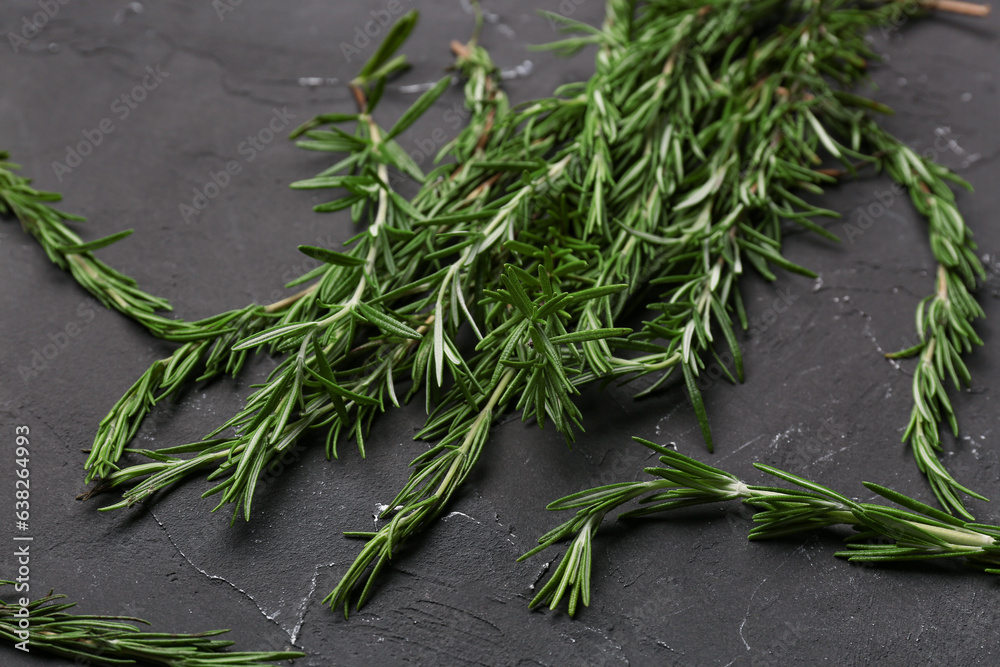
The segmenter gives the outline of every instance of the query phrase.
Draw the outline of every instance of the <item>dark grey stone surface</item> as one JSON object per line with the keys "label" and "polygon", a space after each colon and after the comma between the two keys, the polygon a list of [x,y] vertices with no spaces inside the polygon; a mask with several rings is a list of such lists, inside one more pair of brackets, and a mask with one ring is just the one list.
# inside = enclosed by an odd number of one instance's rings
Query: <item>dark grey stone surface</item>
{"label": "dark grey stone surface", "polygon": [[[705,455],[694,417],[678,388],[636,403],[625,388],[581,397],[588,430],[571,452],[556,433],[511,419],[496,429],[481,462],[447,516],[396,559],[367,607],[347,621],[319,603],[360,548],[340,531],[371,528],[375,504],[388,501],[406,477],[406,463],[426,445],[411,440],[420,406],[385,415],[374,428],[365,461],[349,446],[331,463],[313,446],[259,493],[252,521],[230,527],[228,511],[211,514],[201,479],[164,494],[148,507],[108,514],[95,511],[102,501],[81,502],[83,453],[100,419],[143,369],[170,349],[121,317],[97,307],[10,220],[0,221],[0,471],[0,498],[13,503],[13,427],[32,429],[33,595],[53,588],[75,599],[81,612],[139,615],[172,632],[228,627],[241,648],[301,646],[305,665],[420,664],[861,664],[998,664],[997,579],[947,564],[859,568],[832,557],[841,535],[830,532],[750,544],[748,510],[737,505],[605,530],[595,541],[593,603],[574,620],[562,612],[528,612],[529,588],[555,551],[518,564],[514,560],[560,518],[542,510],[549,500],[592,484],[633,478],[649,457],[628,436],[650,437],[759,483],[752,461],[778,465],[867,500],[861,480],[874,480],[927,500],[931,493],[899,439],[909,413],[912,362],[888,363],[881,355],[912,340],[914,306],[934,285],[924,225],[905,198],[897,196],[865,231],[848,242],[845,227],[889,189],[888,180],[871,176],[829,191],[824,204],[845,214],[829,227],[846,239],[838,246],[801,233],[788,239],[789,257],[821,274],[819,282],[782,274],[773,286],[750,276],[742,288],[761,335],[746,342],[747,383],[714,385],[705,395],[718,451]],[[268,299],[304,264],[296,244],[345,239],[353,233],[343,216],[312,214],[313,197],[286,186],[325,167],[328,156],[300,151],[280,137],[250,160],[239,145],[284,109],[299,122],[315,114],[353,108],[343,84],[374,49],[374,40],[349,62],[341,49],[385,2],[245,2],[220,16],[210,2],[70,2],[17,53],[0,43],[0,141],[42,188],[64,192],[66,210],[85,215],[87,240],[132,227],[134,236],[101,252],[102,258],[175,304],[178,316],[193,318]],[[933,151],[977,188],[958,198],[992,270],[978,296],[988,316],[976,326],[987,345],[969,356],[972,391],[952,392],[963,433],[948,442],[947,464],[961,482],[1000,498],[997,392],[1000,363],[999,132],[1000,16],[979,20],[940,16],[871,35],[886,62],[873,70],[879,99],[898,109],[885,123],[917,149]],[[486,27],[484,42],[504,69],[532,62],[531,74],[507,82],[513,100],[529,99],[589,74],[591,53],[565,62],[525,48],[556,36],[536,6],[599,24],[603,7],[599,0],[485,3],[498,19]],[[156,409],[137,440],[150,448],[197,438],[229,415],[272,363],[263,359],[240,379],[191,389],[180,404]],[[389,119],[414,99],[398,86],[434,80],[450,61],[446,42],[469,35],[472,20],[459,2],[399,2],[425,14],[406,50],[415,67],[391,87],[381,111]],[[242,169],[198,217],[185,222],[178,208],[232,159]],[[439,129],[455,132],[445,113],[462,98],[454,88],[401,142],[416,151]],[[58,175],[51,165],[107,117],[115,127],[78,167]],[[36,376],[24,379],[18,371],[73,322],[80,328]],[[149,66],[163,78],[126,117],[116,100],[142,82]],[[4,36],[39,8],[35,1],[17,0],[0,9]],[[0,577],[13,570],[12,527],[3,519]],[[0,664],[16,665],[52,662],[2,647]],[[995,507],[971,504],[983,521],[1000,520]],[[300,86],[300,77],[319,77],[324,85]]]}

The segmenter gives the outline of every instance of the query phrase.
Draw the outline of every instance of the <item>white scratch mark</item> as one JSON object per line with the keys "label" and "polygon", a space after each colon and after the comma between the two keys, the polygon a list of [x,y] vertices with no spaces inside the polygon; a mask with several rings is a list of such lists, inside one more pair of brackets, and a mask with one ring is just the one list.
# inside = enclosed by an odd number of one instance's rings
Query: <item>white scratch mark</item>
{"label": "white scratch mark", "polygon": [[[404,85],[398,87],[398,91],[405,94],[411,94],[422,93],[434,87],[437,83],[437,81],[431,81],[433,82],[428,82],[416,84]],[[451,85],[456,85],[459,81],[458,77],[452,77],[451,81]]]}
{"label": "white scratch mark", "polygon": [[743,634],[744,627],[749,617],[753,599],[762,585],[767,581],[769,577],[765,577],[755,588],[748,601],[747,609],[745,615],[740,624],[739,629],[739,637],[744,644],[748,652],[751,648]]}
{"label": "white scratch mark", "polygon": [[319,564],[315,566],[308,593],[300,602],[298,619],[293,629],[290,634],[291,643],[294,645],[299,635],[299,633],[304,623],[304,619],[307,611],[308,604],[316,590],[320,567],[330,567],[336,565],[335,561],[324,564]]}
{"label": "white scratch mark", "polygon": [[183,551],[174,539],[166,527],[158,518],[151,509],[149,513],[166,535],[169,541],[189,565],[210,580],[216,580],[224,582],[235,590],[243,595],[251,601],[258,609],[264,617],[273,622],[284,632],[288,633],[276,619],[281,613],[268,614],[253,597],[248,592],[234,584],[222,576],[213,574],[195,564]]}
{"label": "white scratch mark", "polygon": [[763,579],[755,588],[748,601],[746,613],[739,626],[739,637],[744,644],[748,652],[751,648],[743,634],[744,627],[749,617],[753,600],[758,591],[765,582],[786,564],[793,554],[804,551],[804,545],[800,545],[798,548],[789,553],[775,569],[772,573]]}
{"label": "white scratch mark", "polygon": [[809,468],[810,467],[816,464],[829,459],[838,454],[850,448],[853,445],[847,445],[833,452],[831,452],[815,460],[809,464]]}
{"label": "white scratch mark", "polygon": [[764,436],[761,434],[745,443],[732,452],[718,459],[719,462],[723,461],[734,455],[740,451],[754,443]]}

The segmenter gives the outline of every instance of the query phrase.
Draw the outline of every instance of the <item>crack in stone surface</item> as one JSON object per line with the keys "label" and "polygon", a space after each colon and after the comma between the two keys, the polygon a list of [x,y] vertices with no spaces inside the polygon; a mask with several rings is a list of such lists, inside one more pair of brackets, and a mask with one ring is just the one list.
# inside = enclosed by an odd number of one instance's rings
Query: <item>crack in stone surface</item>
{"label": "crack in stone surface", "polygon": [[309,603],[317,588],[320,568],[336,566],[335,562],[321,564],[317,564],[312,575],[308,592],[301,600],[298,608],[299,615],[296,623],[289,635],[292,644],[295,645],[302,627],[305,621],[305,617],[309,610]]}
{"label": "crack in stone surface", "polygon": [[213,574],[195,564],[184,552],[179,545],[173,538],[169,531],[163,522],[161,522],[152,509],[147,508],[150,515],[158,525],[164,532],[169,542],[191,567],[210,580],[222,581],[251,601],[264,617],[276,625],[284,633],[289,636],[290,641],[294,644],[294,639],[291,634],[281,626],[276,619],[278,614],[268,614],[260,605],[253,596],[246,591],[224,577],[220,575]]}

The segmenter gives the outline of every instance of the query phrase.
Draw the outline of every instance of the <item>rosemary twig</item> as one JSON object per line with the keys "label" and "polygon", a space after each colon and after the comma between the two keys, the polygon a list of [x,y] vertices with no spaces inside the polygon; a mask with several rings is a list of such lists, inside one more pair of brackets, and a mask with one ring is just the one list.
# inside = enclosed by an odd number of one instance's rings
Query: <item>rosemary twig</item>
{"label": "rosemary twig", "polygon": [[[67,596],[49,594],[21,605],[22,598],[6,602],[0,599],[0,637],[12,645],[21,645],[26,652],[40,651],[77,660],[77,664],[114,665],[150,664],[174,667],[206,667],[218,665],[249,667],[262,666],[284,660],[304,657],[304,653],[293,651],[260,651],[232,652],[225,650],[235,642],[214,638],[229,631],[217,630],[193,634],[182,634],[142,631],[135,625],[149,623],[133,617],[72,614],[65,612],[76,604],[59,602]],[[0,585],[14,585],[13,581],[0,581]]]}
{"label": "rosemary twig", "polygon": [[77,282],[107,307],[114,309],[140,324],[155,336],[174,341],[192,341],[205,337],[201,322],[186,322],[163,317],[156,311],[170,311],[172,306],[164,299],[148,294],[137,287],[136,281],[109,266],[95,257],[93,252],[131,235],[131,230],[122,231],[94,241],[85,242],[67,226],[67,222],[84,222],[84,218],[58,210],[50,204],[62,200],[59,194],[37,190],[30,186],[30,180],[14,172],[21,167],[8,161],[9,153],[0,150],[0,215],[11,215],[39,242],[51,262],[70,273]]}
{"label": "rosemary twig", "polygon": [[155,361],[116,404],[101,422],[85,465],[88,470],[86,481],[110,476],[126,446],[134,437],[145,417],[156,404],[166,398],[175,397],[191,379],[205,380],[221,373],[236,375],[244,365],[246,353],[230,349],[243,335],[257,331],[267,322],[268,309],[251,305],[243,309],[226,313],[197,324],[202,339],[185,343],[169,357]]}
{"label": "rosemary twig", "polygon": [[[383,513],[382,518],[394,515],[379,532],[350,532],[346,535],[368,539],[365,547],[335,588],[323,601],[333,608],[343,607],[346,618],[354,587],[373,563],[373,568],[357,601],[358,607],[364,603],[378,574],[390,559],[397,546],[438,516],[475,464],[488,437],[490,427],[500,400],[515,374],[514,370],[507,370],[499,379],[482,409],[476,414],[463,415],[463,426],[451,429],[451,434],[435,447],[412,463],[416,469],[409,482]],[[457,447],[452,443],[461,441]]]}
{"label": "rosemary twig", "polygon": [[576,516],[540,537],[539,546],[520,557],[527,558],[565,539],[574,540],[547,581],[529,605],[547,604],[554,610],[569,592],[568,609],[571,616],[578,610],[578,602],[589,605],[592,539],[606,514],[637,498],[642,507],[626,512],[620,518],[645,516],[689,506],[739,499],[759,510],[753,517],[755,525],[749,532],[749,540],[768,539],[839,525],[849,525],[858,531],[846,540],[847,549],[834,554],[853,562],[890,562],[946,558],[961,559],[997,575],[1000,571],[1000,526],[965,521],[882,486],[866,482],[864,487],[902,507],[856,502],[828,488],[776,468],[756,462],[755,468],[799,488],[747,485],[736,476],[640,438],[634,440],[660,454],[661,466],[644,469],[653,480],[613,484],[571,494],[548,505],[548,510],[577,510]]}
{"label": "rosemary twig", "polygon": [[941,422],[947,421],[954,434],[958,435],[958,422],[943,384],[950,377],[956,389],[971,382],[971,376],[961,356],[983,342],[970,324],[974,319],[983,317],[983,310],[972,295],[977,280],[985,278],[985,271],[976,253],[972,235],[955,204],[955,198],[946,181],[952,181],[971,190],[971,186],[944,168],[917,154],[878,128],[871,127],[870,134],[886,153],[883,162],[888,172],[895,180],[908,188],[915,206],[927,220],[931,248],[938,263],[935,292],[921,301],[916,312],[916,327],[921,341],[916,346],[885,356],[892,358],[920,355],[913,379],[914,407],[902,441],[909,441],[920,469],[927,477],[938,500],[946,509],[971,519],[971,515],[956,493],[962,492],[979,499],[986,499],[957,482],[938,459],[942,446],[939,431]]}

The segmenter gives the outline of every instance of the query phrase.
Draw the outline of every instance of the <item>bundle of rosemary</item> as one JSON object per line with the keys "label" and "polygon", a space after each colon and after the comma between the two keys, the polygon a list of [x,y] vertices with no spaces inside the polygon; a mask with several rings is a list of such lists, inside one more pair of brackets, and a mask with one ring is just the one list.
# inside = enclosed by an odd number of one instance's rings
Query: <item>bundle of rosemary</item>
{"label": "bundle of rosemary", "polygon": [[[960,355],[980,342],[969,322],[982,314],[970,292],[983,271],[948,183],[965,183],[880,128],[872,117],[889,109],[852,91],[874,57],[863,35],[895,12],[894,3],[787,0],[637,3],[609,0],[601,29],[553,15],[572,35],[548,47],[567,53],[594,45],[597,65],[590,80],[561,87],[551,96],[511,108],[500,86],[499,72],[476,38],[452,45],[471,117],[466,128],[440,151],[437,167],[425,175],[395,140],[451,85],[447,75],[425,93],[389,128],[372,117],[390,77],[407,65],[397,52],[415,25],[415,13],[400,19],[351,85],[357,110],[318,116],[292,133],[302,148],[342,156],[316,177],[292,184],[298,189],[339,191],[319,212],[347,211],[362,230],[341,249],[299,246],[323,265],[287,285],[301,291],[268,306],[254,304],[197,322],[149,319],[157,306],[119,275],[99,281],[77,265],[97,266],[89,253],[98,247],[65,236],[64,217],[12,175],[0,185],[0,196],[59,264],[70,268],[84,286],[161,337],[184,343],[140,377],[102,422],[86,463],[88,481],[99,480],[97,490],[124,487],[122,500],[102,509],[126,508],[206,468],[214,485],[204,493],[249,519],[256,484],[266,466],[313,430],[325,435],[327,456],[336,458],[340,441],[353,438],[364,455],[366,434],[376,415],[423,392],[428,419],[416,437],[437,442],[413,461],[410,478],[384,512],[385,526],[376,532],[348,533],[367,542],[327,600],[334,608],[364,603],[374,580],[401,544],[433,522],[474,468],[498,415],[513,409],[542,426],[548,421],[571,442],[584,420],[573,400],[582,384],[647,379],[639,395],[648,395],[676,376],[685,386],[710,452],[713,438],[696,379],[713,359],[734,382],[744,379],[737,332],[749,323],[737,284],[747,267],[772,280],[774,268],[814,275],[782,255],[782,236],[789,224],[837,240],[813,218],[837,215],[802,198],[871,165],[907,188],[927,223],[939,271],[937,291],[922,304],[917,318],[921,344],[900,354],[920,355],[908,440],[939,501],[950,511],[969,516],[958,492],[980,497],[954,480],[937,458],[940,421],[958,428],[942,382],[970,379]],[[156,403],[193,381],[240,371],[249,351],[267,349],[284,359],[237,413],[200,441],[159,449],[127,449],[141,422]],[[573,533],[579,534],[552,598],[557,603],[567,585],[586,596],[590,537],[606,511],[601,504],[582,520],[542,538],[544,544]],[[830,511],[839,522],[869,524],[847,504]],[[399,194],[399,175],[418,184],[414,197]],[[722,495],[774,503],[726,486]],[[121,465],[125,451],[148,461]],[[719,356],[726,347],[734,361],[730,371]],[[604,490],[575,500],[608,500]]]}

